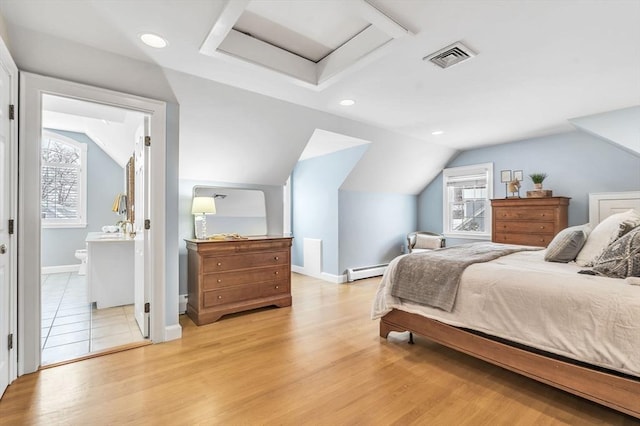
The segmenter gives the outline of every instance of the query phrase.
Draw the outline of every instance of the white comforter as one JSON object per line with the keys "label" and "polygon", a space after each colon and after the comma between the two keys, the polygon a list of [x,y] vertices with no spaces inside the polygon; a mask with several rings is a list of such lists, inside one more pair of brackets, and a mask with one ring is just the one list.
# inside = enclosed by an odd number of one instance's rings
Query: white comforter
{"label": "white comforter", "polygon": [[640,377],[640,287],[624,280],[577,274],[581,268],[574,263],[566,264],[545,262],[543,251],[515,253],[490,262],[471,265],[463,273],[454,309],[450,312],[402,301],[390,294],[391,282],[398,259],[391,262],[378,289],[372,311],[373,319],[380,318],[393,308],[422,315],[451,325],[475,330],[584,362]]}

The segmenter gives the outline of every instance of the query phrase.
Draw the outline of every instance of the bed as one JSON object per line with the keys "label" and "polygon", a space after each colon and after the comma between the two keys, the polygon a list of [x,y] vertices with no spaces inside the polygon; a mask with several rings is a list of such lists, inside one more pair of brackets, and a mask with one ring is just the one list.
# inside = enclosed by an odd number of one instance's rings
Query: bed
{"label": "bed", "polygon": [[[400,257],[391,262],[379,286],[372,310],[372,317],[380,320],[380,336],[386,338],[390,332],[411,332],[470,355],[633,416],[640,419],[640,287],[635,280],[578,274],[580,270],[590,269],[573,263],[544,262],[545,250],[516,252],[487,262],[470,265],[462,273],[454,306],[450,312],[392,296],[393,280],[401,276],[396,269],[403,265]],[[590,194],[590,221],[593,227],[610,215],[629,209],[640,209],[640,192]]]}

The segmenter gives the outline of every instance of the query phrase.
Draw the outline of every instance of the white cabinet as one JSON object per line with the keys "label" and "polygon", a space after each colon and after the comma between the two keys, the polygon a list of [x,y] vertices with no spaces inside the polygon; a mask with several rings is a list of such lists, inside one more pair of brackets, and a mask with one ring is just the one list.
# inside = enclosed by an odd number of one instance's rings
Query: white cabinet
{"label": "white cabinet", "polygon": [[134,304],[134,240],[121,234],[108,234],[96,232],[88,233],[86,240],[87,250],[87,278],[89,293],[89,303],[96,302],[97,309]]}

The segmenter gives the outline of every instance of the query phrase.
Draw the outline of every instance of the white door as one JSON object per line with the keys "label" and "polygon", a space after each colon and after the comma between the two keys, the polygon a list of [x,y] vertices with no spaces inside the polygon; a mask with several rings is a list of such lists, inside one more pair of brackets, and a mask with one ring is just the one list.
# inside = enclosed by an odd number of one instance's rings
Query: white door
{"label": "white door", "polygon": [[16,173],[14,159],[10,115],[9,109],[12,102],[12,84],[16,84],[15,80],[17,72],[13,63],[6,55],[6,49],[0,38],[2,53],[0,57],[0,397],[1,397],[12,378],[11,358],[15,352],[9,345],[9,336],[12,332],[13,315],[15,303],[12,299],[16,268],[13,238],[9,230],[9,221],[12,217],[14,212],[13,203],[13,190]]}
{"label": "white door", "polygon": [[150,204],[150,191],[149,166],[148,157],[150,148],[146,145],[145,140],[150,134],[150,119],[145,116],[143,126],[136,137],[136,142],[134,158],[135,180],[134,222],[136,231],[135,244],[135,267],[134,308],[136,321],[144,338],[149,337],[149,326],[150,320],[148,300],[151,273],[150,268],[149,256],[145,256],[145,253],[150,253],[149,249],[150,245],[149,230],[145,228],[145,220],[149,218]]}

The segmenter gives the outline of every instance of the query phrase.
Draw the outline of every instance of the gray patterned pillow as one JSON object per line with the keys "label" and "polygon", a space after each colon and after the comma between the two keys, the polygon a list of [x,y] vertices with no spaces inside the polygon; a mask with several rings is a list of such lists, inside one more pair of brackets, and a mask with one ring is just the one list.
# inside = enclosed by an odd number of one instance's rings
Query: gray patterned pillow
{"label": "gray patterned pillow", "polygon": [[586,225],[576,226],[567,228],[559,232],[550,243],[547,248],[544,259],[545,261],[554,262],[567,263],[573,261],[581,250],[587,239],[591,227],[587,224]]}
{"label": "gray patterned pillow", "polygon": [[592,269],[602,275],[615,278],[640,277],[640,226],[635,228],[608,246],[596,262]]}

